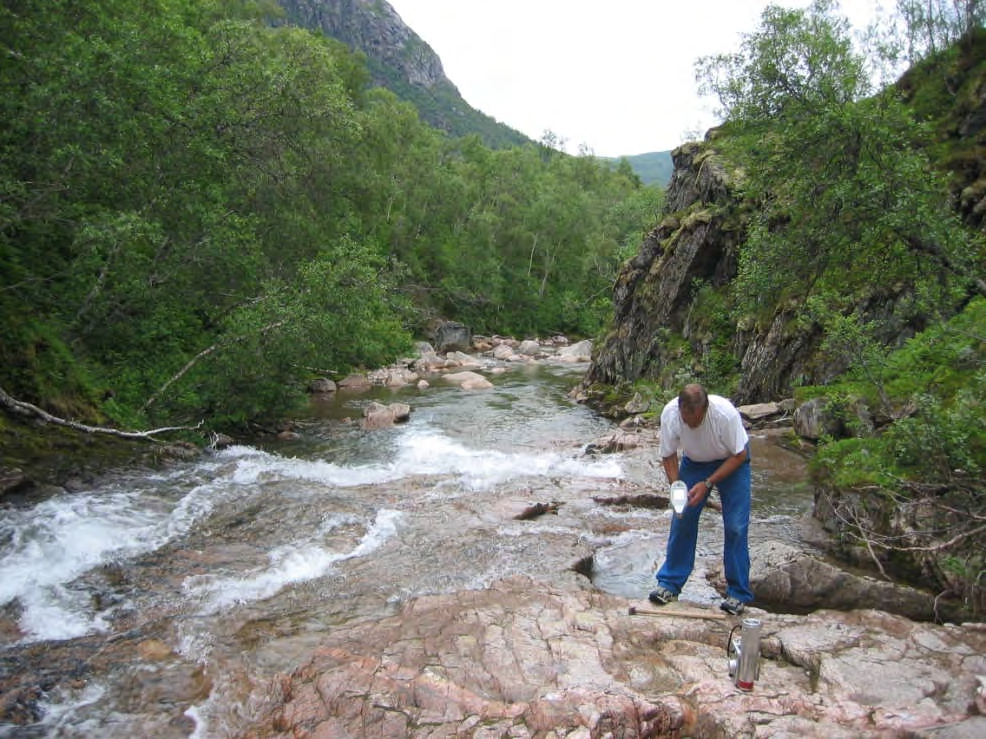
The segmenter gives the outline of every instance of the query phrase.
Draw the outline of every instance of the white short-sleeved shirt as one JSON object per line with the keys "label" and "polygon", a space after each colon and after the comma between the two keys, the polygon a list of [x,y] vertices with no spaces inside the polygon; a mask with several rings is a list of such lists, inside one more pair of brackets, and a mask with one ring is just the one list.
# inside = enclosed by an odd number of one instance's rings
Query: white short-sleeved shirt
{"label": "white short-sleeved shirt", "polygon": [[660,430],[660,454],[662,458],[670,457],[680,451],[694,462],[706,462],[725,459],[745,450],[749,438],[738,411],[731,402],[720,396],[709,394],[709,406],[701,424],[693,430],[681,419],[676,398],[667,403],[662,411]]}

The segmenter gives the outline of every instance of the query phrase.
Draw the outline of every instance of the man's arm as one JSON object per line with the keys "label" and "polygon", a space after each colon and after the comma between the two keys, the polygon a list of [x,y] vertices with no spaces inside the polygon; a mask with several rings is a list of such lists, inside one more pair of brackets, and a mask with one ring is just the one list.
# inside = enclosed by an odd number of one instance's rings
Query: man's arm
{"label": "man's arm", "polygon": [[739,453],[728,458],[723,463],[708,479],[711,486],[713,486],[724,479],[728,477],[736,470],[746,462],[749,454],[748,450],[744,449]]}
{"label": "man's arm", "polygon": [[[745,449],[739,453],[728,458],[704,481],[697,482],[689,491],[688,506],[696,505],[709,495],[712,488],[719,482],[725,479],[746,462],[749,450]],[[677,460],[675,460],[675,469],[677,472]]]}
{"label": "man's arm", "polygon": [[669,483],[673,483],[679,479],[679,463],[677,453],[662,458],[663,467]]}

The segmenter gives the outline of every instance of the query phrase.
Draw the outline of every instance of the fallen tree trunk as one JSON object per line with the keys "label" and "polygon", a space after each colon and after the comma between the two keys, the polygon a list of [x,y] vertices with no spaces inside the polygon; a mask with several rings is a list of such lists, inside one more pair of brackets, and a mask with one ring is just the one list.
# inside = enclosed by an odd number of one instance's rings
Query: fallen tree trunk
{"label": "fallen tree trunk", "polygon": [[120,438],[157,441],[154,436],[159,434],[176,431],[199,429],[202,425],[202,420],[194,427],[185,426],[167,427],[142,431],[129,431],[88,425],[55,416],[33,404],[17,400],[0,388],[0,406],[18,415],[36,418],[40,420],[86,433],[108,435]]}

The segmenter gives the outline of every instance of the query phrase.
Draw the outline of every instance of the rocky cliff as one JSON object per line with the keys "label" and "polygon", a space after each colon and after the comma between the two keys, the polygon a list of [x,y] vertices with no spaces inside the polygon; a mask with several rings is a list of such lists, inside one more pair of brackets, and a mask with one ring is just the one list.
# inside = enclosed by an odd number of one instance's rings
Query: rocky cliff
{"label": "rocky cliff", "polygon": [[[748,206],[739,201],[734,174],[716,152],[717,130],[712,130],[703,142],[688,143],[671,153],[674,166],[661,223],[646,237],[638,254],[625,265],[614,286],[614,326],[601,343],[578,394],[613,415],[620,415],[632,385],[639,380],[650,381],[668,393],[687,379],[699,379],[743,405],[787,397],[793,385],[826,385],[847,369],[820,352],[821,332],[794,320],[792,312],[780,305],[767,325],[758,329],[728,321],[726,285],[737,275],[737,254],[746,226]],[[979,30],[963,39],[951,60],[924,63],[910,70],[897,84],[897,92],[912,105],[915,115],[930,123],[934,144],[930,153],[940,169],[949,174],[955,208],[969,225],[986,232],[986,63],[986,30]],[[908,315],[906,307],[913,285],[882,286],[875,280],[869,296],[859,298],[858,311],[877,332],[873,337],[888,345],[898,345],[926,327],[921,316]]]}
{"label": "rocky cliff", "polygon": [[[292,23],[304,28],[321,30],[328,36],[336,39],[399,72],[406,81],[419,87],[430,88],[438,84],[454,86],[446,76],[439,57],[419,36],[406,25],[391,5],[383,0],[278,0]],[[384,79],[376,79],[377,84],[384,84]]]}
{"label": "rocky cliff", "polygon": [[742,358],[739,386],[730,394],[737,403],[753,403],[785,396],[795,376],[817,382],[836,369],[815,364],[813,356],[819,337],[808,333],[788,330],[788,318],[781,312],[767,331],[755,333],[736,326],[715,325],[696,308],[696,298],[703,288],[720,289],[736,276],[738,248],[742,241],[746,223],[744,206],[734,191],[733,176],[713,146],[714,131],[707,141],[686,143],[673,152],[674,170],[669,184],[663,220],[646,237],[638,254],[625,265],[614,286],[614,321],[580,387],[581,396],[591,402],[607,396],[610,410],[615,412],[613,388],[617,389],[615,397],[622,400],[618,390],[644,378],[664,387],[673,387],[684,373],[707,374],[717,355]]}
{"label": "rocky cliff", "polygon": [[365,54],[373,84],[390,89],[402,99],[414,105],[423,119],[433,126],[456,136],[476,134],[490,147],[498,148],[529,143],[526,136],[469,105],[445,73],[440,58],[422,38],[407,26],[392,6],[384,0],[278,0],[278,4],[285,10],[286,20],[293,25],[321,32],[345,44],[353,50]]}

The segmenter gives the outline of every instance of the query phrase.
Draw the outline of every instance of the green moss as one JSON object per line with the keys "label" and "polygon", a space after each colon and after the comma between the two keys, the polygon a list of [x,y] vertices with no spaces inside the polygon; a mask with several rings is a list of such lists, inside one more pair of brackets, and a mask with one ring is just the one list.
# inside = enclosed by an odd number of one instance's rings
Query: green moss
{"label": "green moss", "polygon": [[688,212],[681,221],[681,229],[685,231],[694,230],[697,226],[711,223],[714,217],[714,213],[709,207],[701,207]]}

